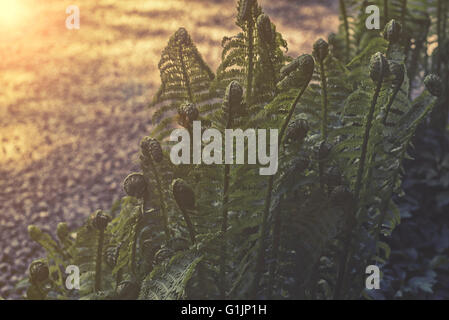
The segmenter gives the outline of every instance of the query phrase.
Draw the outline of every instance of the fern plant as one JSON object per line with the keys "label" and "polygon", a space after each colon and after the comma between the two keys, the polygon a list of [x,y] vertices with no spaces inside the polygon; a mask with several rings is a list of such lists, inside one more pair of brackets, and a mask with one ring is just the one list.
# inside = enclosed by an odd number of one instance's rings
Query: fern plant
{"label": "fern plant", "polygon": [[[255,0],[238,0],[236,25],[242,30],[236,36],[224,38],[222,60],[215,74],[208,67],[185,29],[179,29],[170,39],[160,61],[161,85],[150,107],[155,125],[150,135],[140,141],[140,172],[130,174],[124,181],[126,196],[107,211],[98,211],[78,230],[69,231],[65,223],[57,229],[58,240],[34,226],[29,227],[30,236],[46,250],[47,256],[30,265],[30,278],[25,281],[30,299],[240,299],[244,298],[301,299],[355,299],[364,294],[362,286],[365,266],[374,263],[381,265],[388,259],[390,249],[384,240],[399,222],[399,213],[392,199],[400,190],[402,164],[415,132],[443,95],[444,82],[436,75],[426,76],[424,86],[428,89],[412,100],[412,87],[421,81],[421,70],[428,60],[421,48],[411,45],[412,8],[424,9],[419,1],[372,1],[384,7],[391,21],[386,21],[383,33],[363,29],[366,7],[370,2],[341,1],[342,25],[339,33],[316,41],[312,55],[307,54],[294,58],[286,55],[287,44],[269,18]],[[173,129],[181,126],[188,130],[191,149],[210,150],[209,142],[196,139],[193,127],[196,120],[223,133],[226,129],[279,128],[279,166],[277,174],[268,178],[259,175],[257,163],[240,164],[235,153],[226,165],[197,163],[175,166],[168,157],[174,142],[167,139]],[[80,267],[81,290],[67,290],[64,269],[71,264]],[[430,27],[412,36],[427,38]]]}

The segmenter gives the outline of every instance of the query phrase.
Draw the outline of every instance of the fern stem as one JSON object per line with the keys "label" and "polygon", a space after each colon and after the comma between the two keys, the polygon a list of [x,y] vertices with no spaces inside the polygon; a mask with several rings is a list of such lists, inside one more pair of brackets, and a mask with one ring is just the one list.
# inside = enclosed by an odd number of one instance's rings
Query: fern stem
{"label": "fern stem", "polygon": [[[222,223],[221,230],[223,234],[224,239],[222,243],[221,249],[221,253],[219,275],[220,293],[221,299],[226,299],[226,263],[227,245],[227,241],[226,234],[228,227],[228,211],[229,195],[230,173],[230,164],[225,164],[224,168],[223,195],[222,218]],[[229,114],[226,129],[230,129],[232,126],[232,113],[229,109]]]}
{"label": "fern stem", "polygon": [[265,205],[262,220],[261,230],[260,234],[259,245],[256,261],[256,270],[252,292],[253,298],[256,298],[257,293],[259,289],[259,284],[262,273],[264,268],[265,254],[266,247],[265,244],[265,238],[267,233],[268,225],[267,227],[269,211],[271,203],[272,192],[274,181],[274,177],[273,175],[269,177],[268,182],[267,191],[265,197]]}
{"label": "fern stem", "polygon": [[186,209],[182,208],[181,207],[181,212],[185,221],[186,221],[187,227],[191,240],[192,244],[195,244],[195,240],[196,234],[193,224],[190,218]]}
{"label": "fern stem", "polygon": [[[383,199],[381,209],[381,213],[378,220],[375,233],[375,243],[377,243],[378,239],[379,239],[382,227],[382,225],[385,220],[388,209],[388,206],[393,195],[394,191],[394,187],[399,176],[399,171],[400,166],[397,170],[396,168],[392,181],[392,186],[389,190],[387,195]],[[401,159],[400,164],[405,155],[406,148],[404,148],[400,158]]]}
{"label": "fern stem", "polygon": [[399,87],[395,89],[392,95],[389,99],[388,104],[387,104],[384,116],[382,120],[383,125],[386,125],[388,117],[389,114],[392,106],[400,90],[400,87]]}
{"label": "fern stem", "polygon": [[158,173],[153,161],[150,156],[149,162],[155,178],[158,191],[160,199],[160,203],[161,209],[163,215],[164,223],[164,229],[167,240],[167,242],[170,238],[171,236],[168,226],[168,215],[166,211],[165,202],[162,185],[161,180]]}
{"label": "fern stem", "polygon": [[[343,242],[343,254],[341,258],[339,263],[339,267],[338,276],[333,298],[334,300],[338,300],[341,299],[341,294],[344,284],[345,279],[347,262],[349,254],[351,241],[351,237],[350,235],[346,235],[346,237]],[[351,230],[350,229],[347,233],[351,232]],[[347,213],[350,214],[352,213]]]}
{"label": "fern stem", "polygon": [[274,285],[274,281],[276,273],[278,256],[279,255],[280,237],[282,218],[281,214],[282,214],[280,207],[281,204],[279,204],[279,207],[274,216],[273,238],[272,247],[272,262],[270,266],[269,273],[268,285],[267,294],[267,299],[272,299],[272,294]]}
{"label": "fern stem", "polygon": [[117,293],[117,291],[119,286],[122,280],[122,271],[123,273],[122,269],[119,269],[117,272],[116,276],[115,277],[115,289]]}
{"label": "fern stem", "polygon": [[344,0],[340,0],[339,2],[340,6],[340,10],[343,20],[344,27],[345,31],[346,53],[346,57],[348,58],[349,57],[350,49],[350,43],[349,26],[348,17],[346,7]]}
{"label": "fern stem", "polygon": [[375,108],[377,104],[378,97],[379,97],[382,85],[383,79],[383,74],[378,82],[372,101],[368,116],[361,150],[361,155],[357,175],[355,187],[355,199],[358,200],[360,194],[363,175],[365,169],[365,165],[367,153],[368,145],[372,124],[374,117]]}
{"label": "fern stem", "polygon": [[[400,87],[396,88],[395,88],[393,93],[390,97],[386,107],[385,115],[382,119],[382,123],[384,126],[386,125],[391,108],[400,90]],[[373,169],[373,166],[371,165],[372,161],[375,161],[377,154],[375,151],[369,160],[369,164],[368,167],[369,167],[367,175],[366,181],[371,181]],[[366,193],[366,187],[365,185],[364,194]]]}
{"label": "fern stem", "polygon": [[254,63],[254,20],[251,15],[251,18],[247,21],[248,43],[248,63],[246,91],[246,101],[248,105],[250,105],[252,100],[253,83]]}
{"label": "fern stem", "polygon": [[[268,181],[268,185],[266,190],[265,203],[262,219],[262,223],[260,231],[259,245],[256,260],[256,267],[254,280],[251,291],[251,295],[254,297],[256,296],[259,289],[259,284],[264,267],[265,253],[266,248],[265,243],[265,238],[267,234],[268,228],[268,218],[270,210],[271,205],[272,195],[273,188],[275,175],[270,175]],[[308,82],[300,91],[292,104],[288,115],[284,121],[279,134],[278,138],[278,142],[280,146],[282,146],[283,138],[287,127],[293,115],[295,108],[308,86]]]}
{"label": "fern stem", "polygon": [[95,292],[99,292],[101,290],[102,274],[102,254],[103,250],[104,234],[104,230],[99,230],[98,242],[97,249],[96,261],[95,282]]}
{"label": "fern stem", "polygon": [[[365,164],[367,153],[368,145],[375,109],[380,92],[382,87],[383,79],[383,72],[377,84],[367,119],[364,137],[361,150],[361,155],[357,175],[355,187],[355,200],[359,201],[360,194],[362,182],[363,174],[365,170]],[[343,256],[340,262],[339,272],[336,285],[336,288],[334,292],[334,299],[340,299],[344,284],[345,281],[346,269],[352,240],[351,231],[348,227],[346,238],[344,242]]]}
{"label": "fern stem", "polygon": [[141,211],[133,228],[133,236],[131,252],[131,271],[134,276],[137,274],[136,261],[137,243],[139,227],[141,219],[141,218],[144,214],[144,204],[143,200],[140,209]]}
{"label": "fern stem", "polygon": [[322,59],[320,62],[321,89],[322,87],[322,112],[321,131],[322,139],[326,141],[328,135],[327,131],[328,117],[328,111],[327,86],[327,82],[324,65],[324,61]]}
{"label": "fern stem", "polygon": [[224,174],[223,197],[222,220],[221,232],[222,231],[224,238],[221,248],[221,257],[219,274],[220,284],[220,293],[221,299],[226,299],[226,279],[225,281],[226,273],[226,261],[227,243],[226,234],[228,226],[228,213],[229,191],[230,169],[230,165],[226,164],[224,168]]}

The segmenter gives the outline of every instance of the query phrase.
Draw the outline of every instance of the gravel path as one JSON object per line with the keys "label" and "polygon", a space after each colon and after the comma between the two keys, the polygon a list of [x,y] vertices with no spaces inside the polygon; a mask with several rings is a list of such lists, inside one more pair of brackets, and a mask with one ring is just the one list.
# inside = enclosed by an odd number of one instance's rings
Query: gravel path
{"label": "gravel path", "polygon": [[[52,233],[58,222],[67,221],[72,228],[79,226],[90,213],[99,208],[108,209],[113,201],[122,196],[121,180],[136,167],[138,141],[151,129],[150,116],[146,107],[159,83],[157,65],[160,53],[172,33],[181,25],[188,29],[205,59],[213,68],[217,67],[221,51],[220,44],[222,37],[233,33],[237,30],[233,20],[235,14],[234,1],[179,0],[125,1],[98,0],[56,1],[17,0],[28,6],[27,21],[12,28],[0,28],[0,257],[0,296],[7,298],[19,298],[22,293],[13,291],[14,283],[24,277],[28,264],[43,253],[28,237],[27,226],[32,223]],[[336,1],[302,1],[300,7],[297,1],[267,1],[260,1],[289,43],[290,55],[310,51],[314,40],[337,28]],[[81,11],[81,30],[69,31],[64,26],[66,6],[77,3]]]}

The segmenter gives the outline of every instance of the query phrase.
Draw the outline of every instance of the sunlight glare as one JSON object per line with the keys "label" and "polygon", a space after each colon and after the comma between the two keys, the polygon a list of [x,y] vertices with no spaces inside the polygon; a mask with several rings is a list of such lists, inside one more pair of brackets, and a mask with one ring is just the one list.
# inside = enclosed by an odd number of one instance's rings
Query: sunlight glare
{"label": "sunlight glare", "polygon": [[24,22],[25,22],[27,14],[29,10],[22,0],[0,0],[0,26],[5,27],[14,27]]}

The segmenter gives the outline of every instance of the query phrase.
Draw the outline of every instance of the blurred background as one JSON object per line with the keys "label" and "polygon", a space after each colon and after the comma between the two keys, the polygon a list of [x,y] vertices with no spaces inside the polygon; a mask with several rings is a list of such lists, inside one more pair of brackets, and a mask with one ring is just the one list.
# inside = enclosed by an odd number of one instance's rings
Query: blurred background
{"label": "blurred background", "polygon": [[[236,0],[130,0],[122,1],[100,0],[0,0],[0,295],[6,298],[19,298],[21,293],[13,292],[13,285],[25,275],[28,264],[41,253],[28,237],[27,228],[28,224],[36,224],[44,230],[53,231],[59,222],[66,221],[70,227],[78,227],[90,213],[99,208],[108,209],[115,200],[123,196],[121,182],[130,170],[136,169],[138,143],[151,129],[150,117],[146,107],[160,83],[157,66],[161,52],[172,33],[182,26],[188,30],[207,63],[214,69],[220,64],[222,37],[239,31],[235,25]],[[314,40],[338,29],[338,1],[260,0],[259,2],[288,42],[290,56],[311,51]],[[78,5],[81,15],[81,29],[69,30],[65,28],[66,8],[70,5]]]}

